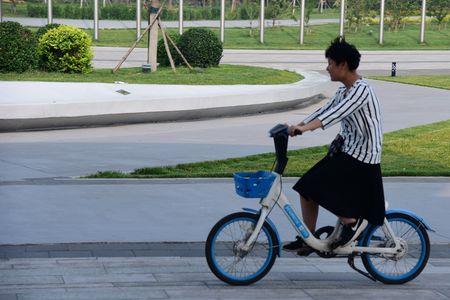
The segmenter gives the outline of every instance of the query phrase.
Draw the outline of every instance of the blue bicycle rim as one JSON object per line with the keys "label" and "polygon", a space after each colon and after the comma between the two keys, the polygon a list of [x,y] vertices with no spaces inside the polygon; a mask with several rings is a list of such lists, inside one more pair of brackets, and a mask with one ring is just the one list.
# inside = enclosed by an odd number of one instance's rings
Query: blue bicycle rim
{"label": "blue bicycle rim", "polygon": [[[370,266],[374,272],[381,277],[386,279],[395,281],[396,280],[402,280],[408,277],[413,274],[419,269],[423,262],[425,258],[426,252],[426,248],[425,250],[426,244],[425,239],[422,233],[419,229],[418,226],[409,220],[402,218],[396,217],[398,218],[388,219],[388,221],[400,221],[408,224],[414,228],[420,239],[421,245],[421,256],[416,264],[411,270],[404,274],[392,275],[380,272],[373,264],[372,260],[370,258],[367,260]],[[377,226],[369,234],[367,240],[367,244],[364,246],[367,246],[376,230],[381,227]]]}
{"label": "blue bicycle rim", "polygon": [[271,237],[264,225],[262,229],[268,238],[269,246],[269,252],[267,257],[262,267],[255,273],[246,277],[239,278],[225,272],[221,268],[218,264],[214,255],[215,251],[215,243],[216,239],[219,234],[228,224],[239,221],[243,220],[252,222],[252,223],[256,224],[256,220],[249,218],[242,217],[233,219],[221,226],[214,236],[211,242],[211,257],[214,264],[221,275],[237,282],[242,281],[246,281],[251,280],[260,275],[267,267],[271,259],[274,254],[273,249],[273,242]]}

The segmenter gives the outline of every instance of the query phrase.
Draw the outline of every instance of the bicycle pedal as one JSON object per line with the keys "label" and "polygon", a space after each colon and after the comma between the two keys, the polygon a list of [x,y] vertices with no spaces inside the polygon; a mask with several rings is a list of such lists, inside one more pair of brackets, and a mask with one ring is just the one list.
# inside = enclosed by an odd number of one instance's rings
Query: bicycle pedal
{"label": "bicycle pedal", "polygon": [[368,273],[364,271],[357,268],[354,263],[354,259],[355,255],[350,255],[348,256],[348,260],[347,262],[351,268],[359,273],[375,282],[377,280]]}

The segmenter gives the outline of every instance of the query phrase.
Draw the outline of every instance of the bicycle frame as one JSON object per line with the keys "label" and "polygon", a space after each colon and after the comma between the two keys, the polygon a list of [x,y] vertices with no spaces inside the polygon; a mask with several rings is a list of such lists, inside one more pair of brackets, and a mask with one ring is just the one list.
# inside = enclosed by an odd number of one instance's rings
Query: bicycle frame
{"label": "bicycle frame", "polygon": [[322,240],[315,237],[303,223],[302,219],[297,216],[289,200],[282,191],[282,187],[281,183],[282,177],[279,173],[273,172],[276,176],[268,195],[260,201],[261,207],[259,219],[253,232],[243,246],[243,250],[249,250],[256,240],[263,225],[271,210],[277,205],[283,212],[300,237],[304,240],[307,245],[316,250],[322,252],[331,252],[338,255],[349,255],[355,253],[390,254],[395,254],[401,251],[401,247],[398,239],[386,219],[385,220],[382,229],[387,236],[390,236],[395,243],[395,247],[391,248],[379,247],[364,247],[358,246],[358,241],[355,241],[348,245],[343,247],[339,247],[333,250],[330,249],[330,245],[337,237],[340,230],[341,223],[337,221],[334,231],[327,239]]}

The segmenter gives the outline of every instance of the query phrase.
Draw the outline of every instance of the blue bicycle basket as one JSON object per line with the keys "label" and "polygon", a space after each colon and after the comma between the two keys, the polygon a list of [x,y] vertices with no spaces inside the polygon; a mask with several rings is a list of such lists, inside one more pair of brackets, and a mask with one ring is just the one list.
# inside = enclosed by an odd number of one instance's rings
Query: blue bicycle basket
{"label": "blue bicycle basket", "polygon": [[276,177],[274,173],[267,171],[259,171],[255,172],[239,172],[234,174],[234,178],[236,193],[241,196],[247,198],[262,198],[266,197]]}

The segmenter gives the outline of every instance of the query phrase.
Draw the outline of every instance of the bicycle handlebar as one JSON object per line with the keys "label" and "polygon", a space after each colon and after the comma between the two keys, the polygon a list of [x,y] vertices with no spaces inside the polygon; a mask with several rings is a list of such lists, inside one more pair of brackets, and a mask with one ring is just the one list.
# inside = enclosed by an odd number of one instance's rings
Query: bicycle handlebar
{"label": "bicycle handlebar", "polygon": [[288,137],[289,137],[288,130],[288,126],[284,124],[278,124],[272,128],[269,132],[269,136],[273,138],[274,142],[276,157],[276,165],[274,171],[279,174],[282,175],[287,164],[288,158],[287,159]]}

